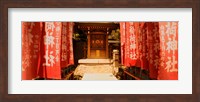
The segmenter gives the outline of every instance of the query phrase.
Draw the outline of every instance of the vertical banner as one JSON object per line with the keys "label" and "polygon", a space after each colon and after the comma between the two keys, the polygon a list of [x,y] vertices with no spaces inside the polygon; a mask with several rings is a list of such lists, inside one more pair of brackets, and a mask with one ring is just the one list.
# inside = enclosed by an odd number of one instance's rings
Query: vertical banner
{"label": "vertical banner", "polygon": [[178,80],[178,22],[159,22],[159,26],[160,38],[161,39],[160,42],[161,49],[160,54],[161,57],[159,71],[158,75],[158,79],[162,79],[166,80],[167,79],[174,80]]}
{"label": "vertical banner", "polygon": [[74,60],[73,47],[72,34],[73,36],[73,29],[74,23],[73,22],[69,22],[68,25],[68,35],[67,33],[68,39],[68,44],[69,42],[68,46],[69,52],[68,51],[69,59],[69,64],[74,64]]}
{"label": "vertical banner", "polygon": [[70,64],[74,64],[73,47],[72,37],[73,31],[73,24],[72,22],[68,23],[69,22],[64,23],[58,22],[23,22],[22,25],[22,79],[25,80],[29,80],[38,77],[53,79],[61,79],[61,67],[66,67]]}
{"label": "vertical banner", "polygon": [[43,39],[43,43],[41,43],[41,55],[40,74],[39,72],[40,77],[56,79],[61,79],[61,66],[60,59],[61,39],[61,22],[45,22],[45,32],[44,32],[42,37]]}
{"label": "vertical banner", "polygon": [[138,33],[139,31],[138,36],[138,49],[139,55],[138,56],[141,62],[141,68],[147,70],[149,70],[149,64],[147,58],[148,54],[147,41],[147,24],[144,22],[140,22],[139,24]]}
{"label": "vertical banner", "polygon": [[74,26],[73,22],[63,22],[62,25],[62,44],[61,59],[61,64],[62,68],[65,67],[66,67],[71,64],[74,64],[74,60],[73,47],[73,42],[72,38],[73,34],[73,26]]}
{"label": "vertical banner", "polygon": [[62,37],[61,42],[61,68],[67,67],[69,63],[67,62],[69,62],[68,59],[68,50],[67,52],[68,48],[68,41],[69,43],[68,39],[67,35],[68,37],[68,31],[67,22],[63,22],[62,24],[62,28],[61,39]]}
{"label": "vertical banner", "polygon": [[137,57],[137,33],[138,33],[135,29],[139,28],[138,27],[138,23],[130,22],[123,22],[119,24],[121,25],[119,26],[123,29],[120,30],[121,34],[120,37],[121,35],[121,55],[122,61],[125,66],[134,66],[136,65]]}
{"label": "vertical banner", "polygon": [[129,26],[127,22],[124,24],[126,24],[125,33],[126,31],[125,38],[125,42],[126,40],[125,45],[125,51],[124,49],[125,53],[125,61],[124,65],[126,66],[130,66],[130,62],[129,64],[130,58],[130,41],[129,37],[130,35],[129,30],[130,24]]}
{"label": "vertical banner", "polygon": [[178,22],[125,22],[121,23],[120,22],[121,42],[121,52],[122,64],[126,66],[136,66],[149,71],[149,77],[152,79],[159,79],[163,80],[168,79],[177,80],[178,78]]}
{"label": "vertical banner", "polygon": [[136,65],[137,57],[137,37],[136,32],[137,28],[136,30],[136,24],[135,26],[136,22],[129,22],[128,24],[129,30],[128,34],[129,32],[129,36],[127,36],[127,40],[128,38],[130,43],[128,50],[129,48],[130,53],[129,58],[130,58],[129,62],[131,66],[135,66]]}
{"label": "vertical banner", "polygon": [[148,29],[147,36],[148,45],[147,43],[148,48],[148,52],[149,68],[149,72],[150,72],[149,74],[150,78],[155,79],[157,79],[158,73],[158,69],[160,62],[159,63],[160,59],[160,47],[159,43],[160,45],[159,32],[159,27],[158,23],[150,22],[148,22],[147,25]]}
{"label": "vertical banner", "polygon": [[37,75],[37,71],[39,63],[40,42],[41,38],[42,31],[41,24],[40,22],[22,22],[22,80],[30,80],[36,77]]}
{"label": "vertical banner", "polygon": [[125,35],[126,31],[125,33],[126,23],[124,22],[120,22],[120,34],[121,48],[121,64],[123,64],[124,66],[125,62]]}

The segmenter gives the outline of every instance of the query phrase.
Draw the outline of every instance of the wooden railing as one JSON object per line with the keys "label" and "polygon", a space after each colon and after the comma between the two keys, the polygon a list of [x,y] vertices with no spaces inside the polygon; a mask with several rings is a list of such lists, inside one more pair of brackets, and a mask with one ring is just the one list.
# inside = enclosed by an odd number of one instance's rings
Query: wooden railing
{"label": "wooden railing", "polygon": [[[125,69],[124,73],[125,75],[123,76],[126,77],[126,75],[127,75],[137,80],[141,80],[141,78],[140,78],[136,76],[135,76],[127,71]],[[123,78],[125,79],[127,78]]]}
{"label": "wooden railing", "polygon": [[73,71],[69,72],[66,76],[65,74],[64,80],[73,80],[74,72],[75,71]]}
{"label": "wooden railing", "polygon": [[117,73],[117,77],[118,76],[120,80],[153,80],[149,77],[149,73],[148,70],[142,69],[138,67],[133,67],[135,66],[129,67],[122,66],[119,68],[119,72]]}

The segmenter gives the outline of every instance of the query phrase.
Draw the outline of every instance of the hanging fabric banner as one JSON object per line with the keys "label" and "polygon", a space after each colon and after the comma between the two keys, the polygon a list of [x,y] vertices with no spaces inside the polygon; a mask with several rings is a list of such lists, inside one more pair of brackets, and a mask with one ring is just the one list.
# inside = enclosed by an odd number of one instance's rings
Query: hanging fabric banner
{"label": "hanging fabric banner", "polygon": [[121,45],[121,52],[122,64],[126,66],[136,66],[149,71],[149,77],[152,79],[159,79],[163,80],[168,79],[177,80],[178,78],[178,26],[178,22],[122,22],[124,23],[120,23]]}
{"label": "hanging fabric banner", "polygon": [[69,65],[74,64],[74,60],[73,49],[73,43],[72,39],[73,31],[73,23],[71,22],[63,22],[62,25],[62,47],[61,54],[62,52],[61,57],[61,64],[62,68],[67,67]]}
{"label": "hanging fabric banner", "polygon": [[120,36],[121,40],[120,38],[121,42],[121,64],[125,65],[123,64],[125,64],[125,59],[124,61],[125,55],[125,50],[124,52],[125,48],[125,30],[126,26],[125,22],[120,22]]}
{"label": "hanging fabric banner", "polygon": [[124,49],[125,55],[125,60],[124,58],[125,62],[124,65],[126,66],[130,66],[130,62],[129,64],[130,58],[130,48],[129,50],[130,46],[130,42],[129,35],[130,37],[129,33],[130,35],[129,30],[130,24],[129,26],[127,22],[126,21],[126,25],[125,32],[126,32],[125,37],[125,42],[126,40],[125,45],[125,51]]}
{"label": "hanging fabric banner", "polygon": [[73,34],[73,29],[74,23],[73,22],[69,22],[68,25],[68,35],[67,33],[68,39],[68,52],[69,60],[69,64],[74,64],[74,59],[73,46],[72,36]]}
{"label": "hanging fabric banner", "polygon": [[161,49],[160,53],[161,57],[159,71],[158,75],[158,79],[163,79],[178,80],[178,22],[159,22],[159,26],[160,38],[161,39],[160,43]]}
{"label": "hanging fabric banner", "polygon": [[130,53],[129,54],[129,59],[130,57],[129,62],[130,66],[135,66],[136,65],[137,57],[137,53],[136,48],[137,50],[136,38],[137,36],[136,35],[135,26],[133,22],[130,22],[127,24],[129,28],[129,32],[127,33],[129,33],[129,37],[127,35],[128,40],[129,39],[129,44],[130,42],[129,48],[128,48]]}
{"label": "hanging fabric banner", "polygon": [[39,22],[22,22],[22,80],[30,80],[36,77],[37,75],[37,71],[39,63],[40,42],[42,33],[41,23]]}
{"label": "hanging fabric banner", "polygon": [[139,31],[138,36],[138,57],[140,60],[141,68],[147,70],[149,70],[149,64],[147,58],[148,54],[147,41],[147,24],[144,22],[140,22],[139,24],[138,33]]}
{"label": "hanging fabric banner", "polygon": [[67,51],[68,49],[68,41],[69,43],[68,39],[67,35],[68,37],[68,31],[67,22],[63,22],[62,25],[62,33],[61,37],[62,35],[61,43],[62,41],[61,45],[62,43],[61,48],[61,68],[64,68],[68,66],[69,62],[68,59],[69,61],[68,56],[69,56]]}
{"label": "hanging fabric banner", "polygon": [[155,79],[157,79],[158,71],[160,56],[160,47],[159,42],[160,44],[159,35],[159,29],[158,31],[159,26],[158,23],[152,22],[148,22],[147,25],[147,42],[148,52],[149,68],[149,74],[150,78]]}
{"label": "hanging fabric banner", "polygon": [[138,33],[135,29],[139,28],[138,27],[138,23],[132,22],[121,22],[120,25],[121,43],[121,56],[122,64],[124,64],[126,66],[134,66],[136,65],[137,57],[137,39],[136,41],[137,33]]}
{"label": "hanging fabric banner", "polygon": [[39,76],[44,78],[61,79],[61,65],[60,61],[61,45],[61,29],[62,27],[61,22],[45,22],[45,31],[43,33],[42,40],[40,40],[44,43],[41,43],[41,60]]}

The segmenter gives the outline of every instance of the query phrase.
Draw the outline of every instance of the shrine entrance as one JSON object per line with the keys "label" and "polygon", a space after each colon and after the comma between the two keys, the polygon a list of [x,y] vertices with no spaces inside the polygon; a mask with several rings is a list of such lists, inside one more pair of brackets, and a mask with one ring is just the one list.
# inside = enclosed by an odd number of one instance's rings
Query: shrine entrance
{"label": "shrine entrance", "polygon": [[[112,31],[117,29],[119,28],[119,24],[118,24],[111,22],[98,23],[94,22],[95,23],[89,22],[78,22],[74,24],[77,31],[79,30],[80,31],[86,36],[87,36],[86,45],[84,49],[88,51],[83,51],[84,55],[84,58],[91,59],[108,59],[112,58],[109,53],[113,51],[109,51],[109,41],[108,37],[111,33]],[[84,53],[87,52],[86,54]]]}
{"label": "shrine entrance", "polygon": [[90,41],[88,45],[90,47],[87,47],[91,49],[90,50],[89,52],[91,53],[88,53],[88,58],[107,58],[107,52],[106,52],[108,48],[107,49],[106,43],[107,45],[107,40],[106,36],[107,38],[106,34],[100,32],[97,32],[93,33],[87,36],[90,36]]}

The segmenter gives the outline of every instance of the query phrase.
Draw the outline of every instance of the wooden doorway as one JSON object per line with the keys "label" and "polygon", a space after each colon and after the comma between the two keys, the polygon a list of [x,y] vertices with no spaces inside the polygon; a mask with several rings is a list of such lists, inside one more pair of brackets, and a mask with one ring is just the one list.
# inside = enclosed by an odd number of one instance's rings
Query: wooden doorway
{"label": "wooden doorway", "polygon": [[[76,23],[75,24],[75,32],[79,30],[83,32],[85,36],[86,34],[87,36],[87,48],[86,46],[87,52],[87,58],[92,59],[100,59],[109,58],[108,53],[108,35],[111,34],[112,30],[118,29],[119,27],[119,23],[109,22],[78,22]],[[81,50],[80,53],[82,53]]]}
{"label": "wooden doorway", "polygon": [[106,40],[106,34],[94,34],[94,33],[90,35],[90,58],[106,58],[107,57],[106,54],[106,43],[107,45]]}

